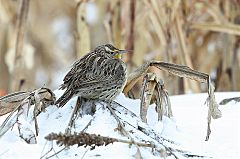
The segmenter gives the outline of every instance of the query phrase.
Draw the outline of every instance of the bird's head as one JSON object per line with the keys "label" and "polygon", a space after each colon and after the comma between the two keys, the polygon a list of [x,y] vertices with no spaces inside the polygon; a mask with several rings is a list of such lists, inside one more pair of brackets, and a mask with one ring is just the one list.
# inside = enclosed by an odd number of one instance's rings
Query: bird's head
{"label": "bird's head", "polygon": [[128,50],[121,50],[117,48],[110,44],[104,44],[106,45],[102,45],[101,48],[102,50],[103,48],[102,52],[103,50],[105,54],[106,53],[110,55],[115,57],[116,58],[122,59],[121,58],[123,53],[126,53],[130,51]]}

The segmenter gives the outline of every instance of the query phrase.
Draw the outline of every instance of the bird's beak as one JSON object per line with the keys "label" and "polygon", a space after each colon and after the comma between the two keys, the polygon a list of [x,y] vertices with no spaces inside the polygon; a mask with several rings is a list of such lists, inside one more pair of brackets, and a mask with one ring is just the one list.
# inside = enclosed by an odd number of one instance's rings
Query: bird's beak
{"label": "bird's beak", "polygon": [[122,54],[127,53],[132,51],[130,50],[116,50],[115,55],[114,56],[119,59],[123,58],[122,57]]}

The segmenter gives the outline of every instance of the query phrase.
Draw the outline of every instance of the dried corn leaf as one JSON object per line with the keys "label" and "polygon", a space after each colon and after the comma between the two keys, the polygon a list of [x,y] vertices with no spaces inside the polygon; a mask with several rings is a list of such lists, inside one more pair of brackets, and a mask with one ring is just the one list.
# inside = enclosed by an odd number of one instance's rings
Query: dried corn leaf
{"label": "dried corn leaf", "polygon": [[31,92],[15,92],[17,93],[13,93],[2,97],[0,97],[0,116],[1,116],[10,112],[14,110],[23,100],[29,96]]}
{"label": "dried corn leaf", "polygon": [[240,26],[235,24],[227,23],[223,25],[221,24],[212,23],[208,22],[210,23],[204,22],[206,23],[194,23],[190,25],[190,28],[195,29],[210,31],[220,32],[225,33],[237,35],[240,35]]}
{"label": "dried corn leaf", "polygon": [[215,99],[214,91],[214,87],[211,83],[209,78],[209,85],[208,87],[209,91],[208,89],[209,96],[206,101],[208,106],[208,118],[207,116],[208,121],[208,125],[206,139],[204,140],[208,141],[211,133],[211,129],[210,126],[211,122],[211,118],[216,119],[221,118],[222,114],[218,107],[219,107]]}
{"label": "dried corn leaf", "polygon": [[240,97],[235,97],[231,98],[228,98],[224,99],[218,104],[223,105],[229,104],[228,103],[233,101],[238,102],[240,102]]}

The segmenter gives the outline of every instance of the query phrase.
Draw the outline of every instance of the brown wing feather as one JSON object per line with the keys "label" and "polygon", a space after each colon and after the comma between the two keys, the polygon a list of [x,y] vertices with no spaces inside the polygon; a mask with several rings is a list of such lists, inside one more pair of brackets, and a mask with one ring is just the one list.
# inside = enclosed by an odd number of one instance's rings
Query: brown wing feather
{"label": "brown wing feather", "polygon": [[115,71],[116,65],[120,62],[116,59],[112,59],[101,57],[96,57],[94,61],[85,69],[87,70],[82,70],[81,74],[77,74],[79,75],[72,81],[72,87],[77,90],[87,86],[89,84],[96,84],[102,81],[108,81],[113,80],[116,78],[118,78],[114,75],[118,73]]}
{"label": "brown wing feather", "polygon": [[96,53],[92,52],[91,53],[86,55],[74,63],[71,69],[66,75],[63,80],[64,83],[60,86],[60,89],[64,89],[70,85],[72,80],[79,74],[81,74],[81,71],[86,69],[86,64],[87,66],[86,62],[91,55]]}
{"label": "brown wing feather", "polygon": [[[103,87],[107,87],[107,89],[111,89],[113,85],[114,87],[118,82],[117,78],[124,78],[125,74],[119,74],[119,72],[125,72],[123,71],[115,70],[119,68],[123,69],[119,60],[120,59],[111,58],[105,54],[101,54],[92,52],[92,53],[85,56],[74,64],[72,68],[67,74],[64,79],[64,83],[61,85],[61,89],[63,89],[68,88],[65,92],[59,99],[56,103],[58,103],[62,106],[66,104],[67,101],[71,99],[74,94],[79,94],[79,92],[83,94],[86,93],[83,91],[87,92],[90,97],[91,95],[91,91],[89,94],[89,90],[93,90],[92,92],[96,97],[98,92],[93,92],[96,88],[100,93]],[[120,85],[121,87],[121,84],[117,84]]]}

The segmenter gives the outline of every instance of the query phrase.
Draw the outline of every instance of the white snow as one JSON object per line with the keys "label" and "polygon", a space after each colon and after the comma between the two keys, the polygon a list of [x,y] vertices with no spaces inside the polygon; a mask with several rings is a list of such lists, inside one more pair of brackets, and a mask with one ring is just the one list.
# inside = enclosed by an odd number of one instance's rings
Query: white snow
{"label": "white snow", "polygon": [[[195,154],[221,159],[236,159],[240,158],[239,124],[240,122],[240,103],[230,102],[230,103],[219,107],[222,112],[222,118],[213,120],[211,126],[212,132],[209,141],[205,141],[207,122],[207,106],[204,104],[207,97],[206,93],[202,94],[190,94],[170,97],[174,117],[170,119],[165,116],[162,122],[157,122],[157,115],[154,106],[150,106],[147,117],[149,127],[161,136],[177,143],[176,148],[186,150]],[[49,106],[46,112],[42,113],[38,116],[38,122],[40,130],[37,139],[38,143],[29,145],[19,137],[17,126],[7,132],[0,140],[0,159],[14,159],[19,158],[23,159],[34,158],[39,158],[53,147],[56,152],[63,148],[58,146],[53,142],[46,141],[44,137],[52,132],[64,132],[67,126],[77,99],[74,98],[66,104],[62,109],[55,106]],[[105,146],[97,147],[92,151],[88,148],[73,146],[59,153],[57,158],[95,158],[99,159],[112,158],[133,158],[137,151],[136,145],[131,146],[121,143],[115,143]],[[114,128],[117,128],[117,122],[106,107],[102,107],[99,103],[95,116],[85,115],[81,118],[77,118],[75,131],[79,132],[92,120],[91,126],[88,127],[87,132],[99,134],[105,136],[130,140],[126,137],[121,135],[118,131],[114,131]],[[139,110],[140,100],[133,100],[125,98],[123,94],[117,97],[116,101],[124,106],[139,116]],[[119,117],[133,125],[138,125],[144,128],[146,125],[140,122],[140,120],[123,113],[118,113]],[[233,92],[231,93],[215,93],[216,99],[218,103],[224,98],[240,96],[240,92]],[[153,156],[151,148],[139,148],[143,158],[159,158],[159,155]],[[142,139],[151,141],[153,139],[136,131],[133,136],[134,140]],[[3,122],[7,115],[0,117],[0,124]],[[57,97],[62,94],[62,91],[55,91]],[[53,150],[47,155],[49,156],[55,153]],[[127,130],[134,129],[126,125]],[[174,158],[172,155],[170,158]]]}

